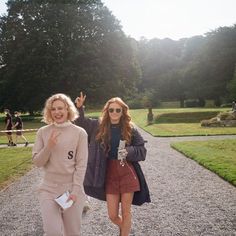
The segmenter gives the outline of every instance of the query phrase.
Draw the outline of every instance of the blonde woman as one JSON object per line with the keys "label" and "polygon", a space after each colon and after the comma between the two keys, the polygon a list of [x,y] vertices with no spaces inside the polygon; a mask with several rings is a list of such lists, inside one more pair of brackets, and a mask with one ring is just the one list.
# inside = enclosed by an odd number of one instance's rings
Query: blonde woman
{"label": "blonde woman", "polygon": [[[149,190],[140,166],[138,162],[146,159],[146,150],[144,146],[144,140],[138,131],[131,122],[131,118],[129,114],[129,108],[120,97],[114,97],[107,101],[102,111],[102,116],[99,120],[87,118],[84,115],[83,105],[86,97],[82,92],[76,100],[76,103],[80,116],[75,122],[87,131],[89,143],[89,151],[88,164],[84,182],[85,193],[90,196],[98,199],[107,201],[108,216],[113,223],[119,227],[120,236],[128,236],[131,229],[131,204],[140,205],[146,202],[150,202]],[[123,148],[119,145],[123,143]]]}
{"label": "blonde woman", "polygon": [[[39,188],[39,198],[45,235],[50,236],[57,236],[62,235],[66,236],[73,235],[80,235],[82,214],[85,197],[83,186],[84,177],[86,169],[88,152],[87,135],[85,130],[71,123],[78,117],[77,110],[70,98],[64,94],[59,93],[52,96],[47,99],[43,112],[44,122],[48,124],[38,130],[35,143],[33,149],[33,163],[38,167],[42,167],[44,173],[43,180]],[[60,207],[54,199],[67,191],[69,191],[69,196],[67,200],[72,200],[73,202],[72,206],[65,210]]]}

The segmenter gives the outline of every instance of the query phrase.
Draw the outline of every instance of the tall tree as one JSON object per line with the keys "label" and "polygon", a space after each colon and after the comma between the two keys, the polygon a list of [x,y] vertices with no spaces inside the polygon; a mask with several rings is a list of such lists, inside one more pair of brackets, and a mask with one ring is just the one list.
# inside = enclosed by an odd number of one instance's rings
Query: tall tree
{"label": "tall tree", "polygon": [[139,43],[139,58],[142,71],[142,84],[141,88],[144,90],[148,90],[155,89],[157,98],[162,99],[172,99],[175,92],[175,96],[178,97],[177,93],[179,92],[179,89],[173,91],[172,89],[178,87],[178,78],[172,76],[175,74],[174,72],[179,66],[180,61],[179,60],[181,53],[181,48],[178,42],[170,39],[164,39],[162,40],[158,39],[148,40],[142,39]]}
{"label": "tall tree", "polygon": [[204,103],[204,99],[214,99],[215,103],[219,105],[220,98],[227,97],[227,83],[233,78],[234,68],[236,61],[236,25],[229,27],[222,27],[208,33],[204,36],[195,36],[191,38],[175,41],[167,39],[162,40],[158,39],[148,40],[143,39],[139,41],[139,50],[140,48],[139,58],[142,70],[142,90],[150,89],[154,89],[156,94],[156,98],[162,100],[175,100],[179,99],[183,105],[184,99],[198,99]]}
{"label": "tall tree", "polygon": [[8,14],[0,18],[1,28],[0,43],[1,67],[0,71],[2,88],[0,98],[1,104],[6,105],[10,105],[18,109],[33,111],[40,109],[43,105],[45,98],[56,92],[63,92],[68,94],[73,97],[77,96],[80,90],[85,90],[93,102],[99,99],[100,102],[113,95],[130,93],[134,87],[138,77],[138,73],[134,63],[133,51],[129,41],[123,32],[119,23],[107,8],[102,4],[100,0],[69,0],[65,1],[59,0],[55,1],[49,0],[9,0],[7,4],[8,6]]}
{"label": "tall tree", "polygon": [[236,25],[230,27],[221,27],[213,31],[206,34],[206,43],[203,49],[204,52],[203,57],[203,62],[207,70],[208,76],[207,80],[209,85],[209,89],[208,92],[213,100],[214,98],[217,103],[221,97],[227,97],[227,85],[230,80],[232,80],[234,72],[236,60]]}
{"label": "tall tree", "polygon": [[235,68],[234,75],[233,79],[229,81],[228,85],[227,83],[227,88],[229,93],[228,98],[230,101],[236,101],[236,65],[235,63]]}

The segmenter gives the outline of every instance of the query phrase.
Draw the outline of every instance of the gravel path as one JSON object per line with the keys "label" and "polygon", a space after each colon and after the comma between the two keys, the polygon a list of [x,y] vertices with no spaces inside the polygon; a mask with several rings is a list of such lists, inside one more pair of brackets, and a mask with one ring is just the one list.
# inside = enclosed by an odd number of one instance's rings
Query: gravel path
{"label": "gravel path", "polygon": [[[171,141],[236,138],[236,136],[219,136],[168,138],[155,138],[141,130],[143,136],[148,142],[146,146],[148,150],[148,155],[146,161],[142,163],[143,170],[150,188],[152,203],[144,205],[140,207],[133,206],[132,210],[133,216],[133,227],[131,235],[140,236],[195,236],[199,235],[204,236],[236,236],[236,188],[206,169],[176,151],[171,149],[169,145]],[[41,175],[40,171],[36,167],[5,190],[0,192],[0,236],[37,236],[42,235],[42,226],[37,198],[35,190],[40,181]],[[118,229],[107,219],[106,203],[91,198],[91,208],[83,218],[83,236],[107,236],[118,235]]]}

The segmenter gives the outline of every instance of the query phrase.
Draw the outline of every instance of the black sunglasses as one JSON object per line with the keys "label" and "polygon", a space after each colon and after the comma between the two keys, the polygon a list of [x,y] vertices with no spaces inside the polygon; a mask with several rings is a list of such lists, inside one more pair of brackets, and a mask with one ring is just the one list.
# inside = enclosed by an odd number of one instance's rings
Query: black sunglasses
{"label": "black sunglasses", "polygon": [[108,109],[109,113],[113,113],[115,110],[116,113],[120,113],[122,110],[119,108],[113,109],[115,108],[110,108]]}

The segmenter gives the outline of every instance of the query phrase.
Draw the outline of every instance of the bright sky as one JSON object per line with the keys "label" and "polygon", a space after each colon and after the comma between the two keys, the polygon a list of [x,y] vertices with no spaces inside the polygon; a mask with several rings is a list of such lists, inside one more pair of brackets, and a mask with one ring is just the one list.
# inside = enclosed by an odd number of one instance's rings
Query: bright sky
{"label": "bright sky", "polygon": [[148,39],[154,38],[158,38],[162,39],[167,37],[176,40],[185,37],[190,37],[196,35],[202,35],[207,32],[215,29],[221,26],[231,26],[236,23],[236,0],[101,0],[113,13],[120,22],[123,27],[124,32],[128,35],[138,40],[143,36]]}
{"label": "bright sky", "polygon": [[[127,35],[139,40],[142,36],[148,39],[157,38],[163,39],[167,37],[176,40],[185,37],[191,37],[195,35],[202,35],[221,26],[231,26],[236,23],[236,0],[101,0],[112,12],[120,22],[124,31]],[[5,0],[0,0],[0,13],[6,12]]]}

